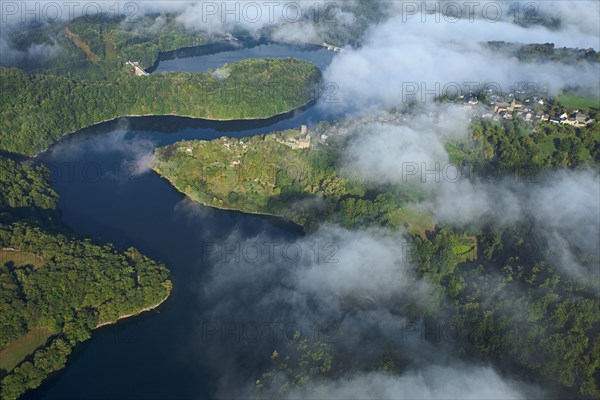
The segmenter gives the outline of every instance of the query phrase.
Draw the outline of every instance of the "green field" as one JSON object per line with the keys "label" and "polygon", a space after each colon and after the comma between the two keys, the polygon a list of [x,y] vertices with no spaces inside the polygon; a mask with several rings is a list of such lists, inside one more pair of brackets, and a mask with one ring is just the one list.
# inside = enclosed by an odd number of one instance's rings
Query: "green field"
{"label": "green field", "polygon": [[401,228],[406,228],[409,233],[419,236],[425,240],[427,231],[435,231],[435,219],[430,215],[415,209],[405,208],[389,212],[386,217],[388,223],[393,227],[398,229]]}
{"label": "green field", "polygon": [[[551,158],[553,154],[557,149],[554,141],[560,140],[566,136],[559,134],[553,134],[549,135],[538,145],[541,151],[541,154],[546,158]],[[580,160],[587,162],[594,160],[589,151],[586,147],[581,147],[577,153]]]}
{"label": "green field", "polygon": [[36,269],[40,267],[44,264],[44,260],[39,256],[35,254],[28,252],[23,252],[18,250],[6,249],[2,249],[0,252],[0,264],[3,264],[7,262],[12,262],[15,266],[19,267],[27,265],[32,265]]}
{"label": "green field", "polygon": [[472,261],[477,259],[477,253],[478,245],[477,238],[473,237],[458,238],[458,242],[452,246],[452,253],[456,258],[457,262],[465,262]]}
{"label": "green field", "polygon": [[38,348],[44,345],[47,341],[54,333],[46,328],[34,328],[21,337],[7,344],[0,352],[0,370],[10,371],[29,355],[33,353]]}
{"label": "green field", "polygon": [[558,97],[558,101],[563,105],[570,108],[574,108],[579,109],[583,111],[587,111],[591,108],[600,108],[600,99],[583,96],[569,93],[563,94]]}

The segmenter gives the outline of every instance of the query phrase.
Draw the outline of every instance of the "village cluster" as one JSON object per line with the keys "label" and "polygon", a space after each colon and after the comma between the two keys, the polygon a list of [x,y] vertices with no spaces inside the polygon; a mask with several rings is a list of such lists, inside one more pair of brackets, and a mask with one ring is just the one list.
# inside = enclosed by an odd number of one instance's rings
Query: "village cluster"
{"label": "village cluster", "polygon": [[[534,96],[521,101],[516,99],[513,94],[509,94],[508,99],[497,95],[488,95],[485,101],[480,101],[476,95],[459,96],[455,103],[465,110],[469,112],[472,118],[479,118],[497,121],[518,119],[526,123],[534,123],[535,121],[569,125],[576,127],[583,127],[596,122],[586,114],[577,109],[571,109],[567,111],[553,112],[550,99],[540,96]],[[409,113],[403,113],[395,111],[387,113],[372,114],[350,121],[341,121],[330,125],[323,129],[314,129],[320,143],[324,143],[331,136],[345,136],[360,127],[371,126],[375,124],[388,125],[401,125],[407,122],[410,117]],[[428,112],[424,114],[427,118],[436,119],[440,116],[438,112]]]}
{"label": "village cluster", "polygon": [[512,93],[508,94],[508,98],[492,93],[485,93],[486,102],[480,102],[478,96],[470,95],[466,101],[462,95],[459,99],[463,102],[463,108],[472,111],[481,118],[490,119],[494,121],[518,119],[527,122],[537,120],[570,125],[577,127],[581,127],[594,123],[593,119],[576,109],[564,112],[558,115],[552,110],[551,101],[546,97],[537,95],[527,97],[521,101],[517,99],[521,93],[518,91],[516,96]]}

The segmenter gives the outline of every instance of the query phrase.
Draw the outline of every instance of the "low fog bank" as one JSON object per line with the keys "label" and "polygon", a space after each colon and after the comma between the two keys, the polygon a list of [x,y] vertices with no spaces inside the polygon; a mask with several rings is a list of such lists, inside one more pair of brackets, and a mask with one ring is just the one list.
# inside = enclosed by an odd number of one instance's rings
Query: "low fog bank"
{"label": "low fog bank", "polygon": [[600,237],[600,175],[597,169],[547,171],[536,175],[530,175],[524,172],[504,176],[497,171],[471,166],[462,169],[451,161],[446,148],[448,141],[464,142],[469,140],[470,112],[453,105],[430,105],[403,124],[372,123],[360,127],[350,141],[342,157],[342,163],[354,176],[375,184],[386,185],[390,184],[417,188],[428,198],[417,207],[434,215],[438,223],[464,227],[490,224],[502,228],[516,225],[524,221],[532,221],[534,231],[546,240],[550,248],[545,261],[559,267],[562,272],[583,282],[597,282],[600,272],[597,268],[584,267],[577,257],[577,253],[585,253],[600,259],[598,244]]}
{"label": "low fog bank", "polygon": [[283,398],[290,399],[309,399],[313,398],[332,399],[421,399],[425,400],[434,399],[471,399],[476,400],[491,399],[520,399],[543,398],[546,394],[538,387],[502,377],[490,367],[478,366],[455,363],[442,366],[432,365],[420,369],[410,370],[400,376],[377,372],[353,375],[329,382],[318,382],[301,390],[293,390]]}
{"label": "low fog bank", "polygon": [[[493,52],[483,44],[488,41],[517,41],[529,43],[559,42],[559,37],[563,33],[550,31],[545,28],[524,28],[508,22],[491,23],[480,20],[451,23],[424,23],[416,15],[405,21],[399,16],[372,28],[367,35],[363,46],[355,50],[348,49],[335,58],[324,73],[325,81],[336,83],[339,88],[339,103],[323,103],[324,108],[337,115],[361,112],[366,113],[381,108],[405,106],[412,101],[420,103],[432,102],[437,97],[455,92],[458,86],[466,96],[470,90],[476,91],[489,86],[505,96],[524,83],[534,84],[541,96],[544,88],[552,96],[569,87],[583,86],[591,94],[598,95],[600,88],[597,78],[600,74],[599,64],[527,63]],[[569,46],[584,47],[592,44],[584,40],[577,44],[577,38]]]}
{"label": "low fog bank", "polygon": [[[118,120],[114,130],[110,132],[97,135],[91,132],[91,137],[83,133],[69,135],[65,137],[47,150],[53,154],[52,158],[61,159],[63,154],[65,159],[81,156],[90,152],[99,154],[106,153],[117,153],[123,157],[119,166],[115,165],[112,170],[106,172],[110,174],[121,174],[121,177],[113,176],[116,180],[125,182],[149,171],[157,143],[152,139],[130,135],[129,123],[126,117]],[[93,173],[102,168],[91,161],[88,166]],[[61,177],[66,180],[68,176]]]}
{"label": "low fog bank", "polygon": [[[198,346],[190,350],[200,358],[222,370],[217,398],[260,396],[295,399],[302,398],[344,399],[439,398],[493,398],[520,399],[545,396],[541,388],[501,374],[486,364],[468,364],[455,354],[451,342],[435,346],[408,328],[419,324],[418,317],[435,297],[430,285],[416,275],[406,256],[406,242],[402,233],[381,229],[350,231],[333,225],[323,225],[317,232],[287,243],[263,234],[245,240],[234,234],[221,246],[240,251],[227,254],[216,252],[209,257],[212,267],[210,278],[200,286],[203,292],[198,301],[208,305],[211,311],[198,317],[198,331],[190,334],[196,337],[206,336],[206,324],[210,320],[209,346]],[[326,343],[334,349],[334,357],[342,357],[343,374],[331,379],[312,381],[302,389],[295,389],[285,394],[265,390],[257,392],[253,384],[239,386],[241,376],[247,382],[257,378],[256,372],[244,370],[244,359],[267,359],[274,350],[285,355],[287,343],[294,331],[299,331],[310,346],[316,343]],[[243,326],[257,326],[263,334],[258,341],[249,341],[243,330],[239,341],[231,339]],[[372,367],[385,358],[391,358],[397,363],[398,371],[387,373]],[[273,337],[266,339],[262,326],[274,326]],[[332,331],[315,333],[315,327],[336,327]],[[275,249],[270,259],[267,242]],[[314,253],[315,245],[322,250],[318,256]],[[288,325],[287,336],[279,329]],[[228,330],[223,342],[223,328]],[[287,246],[293,250],[281,252]]]}
{"label": "low fog bank", "polygon": [[[402,2],[381,0],[374,4],[356,0],[339,2],[322,0],[269,2],[242,0],[234,2],[193,1],[100,2],[60,3],[46,4],[34,1],[3,2],[0,35],[0,47],[4,64],[55,57],[62,51],[57,43],[32,44],[28,49],[17,48],[9,39],[12,33],[22,31],[27,24],[43,24],[83,17],[94,22],[99,14],[108,18],[126,15],[125,26],[137,28],[135,23],[145,16],[156,18],[153,24],[139,28],[141,33],[149,34],[158,32],[164,26],[166,18],[156,13],[173,13],[177,22],[190,31],[204,32],[210,35],[223,35],[229,32],[243,31],[253,35],[261,35],[266,30],[276,39],[284,41],[320,43],[331,34],[343,32],[353,38],[351,42],[363,43],[363,48],[356,57],[346,53],[339,63],[346,62],[365,68],[363,58],[382,63],[380,68],[371,68],[370,74],[383,75],[387,64],[399,67],[397,76],[406,81],[415,81],[414,76],[407,67],[421,65],[416,69],[431,82],[455,82],[467,76],[467,81],[482,80],[504,82],[515,78],[508,71],[517,67],[514,63],[501,63],[489,55],[477,55],[483,51],[472,43],[499,40],[527,43],[554,43],[558,46],[600,49],[600,6],[595,1],[550,1],[538,2],[516,1],[484,1],[474,4],[446,1]],[[551,82],[547,83],[554,88],[572,82],[573,69],[549,69],[538,77],[540,81],[554,76],[554,71],[563,83]],[[518,72],[526,80],[537,76],[533,69]],[[342,67],[337,64],[329,76],[335,82]],[[366,24],[376,24],[366,38],[361,37]],[[438,45],[421,47],[434,39]],[[433,69],[444,70],[432,75],[425,75]],[[356,78],[363,79],[361,72],[357,71]],[[479,67],[479,73],[468,65]],[[347,92],[347,98],[352,98],[352,92]]]}

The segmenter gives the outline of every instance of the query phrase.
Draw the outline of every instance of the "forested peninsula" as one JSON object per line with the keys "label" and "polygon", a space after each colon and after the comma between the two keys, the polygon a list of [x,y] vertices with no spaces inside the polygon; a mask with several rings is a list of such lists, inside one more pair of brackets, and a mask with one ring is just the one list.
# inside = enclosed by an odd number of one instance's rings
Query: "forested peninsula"
{"label": "forested peninsula", "polygon": [[2,91],[0,107],[0,150],[29,155],[33,155],[43,150],[64,135],[94,124],[126,116],[159,115],[172,115],[219,120],[260,119],[267,118],[293,110],[313,100],[321,74],[318,68],[309,62],[292,58],[278,59],[249,59],[226,65],[213,72],[204,74],[184,73],[168,73],[145,76],[124,75],[109,81],[75,80],[55,75],[30,75],[15,68],[0,68]]}
{"label": "forested peninsula", "polygon": [[49,172],[46,167],[0,157],[0,297],[0,398],[8,400],[17,398],[26,391],[38,387],[46,377],[64,367],[74,346],[90,338],[95,328],[158,306],[169,296],[172,286],[167,268],[143,255],[133,248],[122,251],[112,246],[78,236],[61,222],[57,195],[49,184]]}

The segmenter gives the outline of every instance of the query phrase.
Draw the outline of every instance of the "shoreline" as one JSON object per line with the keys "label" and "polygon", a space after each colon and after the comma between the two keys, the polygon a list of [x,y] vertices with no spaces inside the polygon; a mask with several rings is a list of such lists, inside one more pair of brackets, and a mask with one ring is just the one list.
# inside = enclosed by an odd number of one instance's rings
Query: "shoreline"
{"label": "shoreline", "polygon": [[122,320],[133,317],[137,316],[145,312],[150,311],[155,309],[165,302],[170,296],[171,292],[169,292],[159,303],[146,307],[136,312],[119,316],[115,321],[109,321],[97,324],[94,328],[95,330],[101,327],[115,324]]}
{"label": "shoreline", "polygon": [[[128,318],[135,317],[145,312],[155,309],[165,302],[170,296],[172,292],[169,292],[159,303],[146,307],[134,313],[127,314],[119,316],[116,320],[112,321],[103,322],[98,324],[91,330],[93,336],[93,332],[99,328],[110,325],[114,325],[120,321]],[[47,343],[52,339],[58,337],[64,333],[60,331],[58,332],[53,332],[47,339],[45,345],[39,346],[31,353],[27,357],[19,362],[13,369],[17,367],[27,360],[28,357],[34,354],[39,350],[47,347]],[[71,347],[74,348],[82,344],[83,343],[78,343],[74,346]],[[2,350],[2,351],[6,351],[6,345]],[[33,329],[39,329],[38,327]]]}
{"label": "shoreline", "polygon": [[303,226],[284,216],[270,213],[263,212],[251,211],[242,210],[238,208],[230,208],[207,204],[199,200],[193,198],[186,193],[178,189],[173,182],[153,168],[151,166],[150,169],[154,172],[161,178],[167,181],[169,185],[179,192],[187,197],[191,200],[206,207],[212,208],[225,211],[233,211],[251,215],[258,215],[272,217],[282,219],[297,225],[302,228],[304,228]]}
{"label": "shoreline", "polygon": [[222,52],[231,51],[242,48],[252,48],[264,45],[282,45],[302,47],[316,47],[324,49],[328,49],[328,47],[322,43],[307,42],[299,40],[294,40],[276,39],[271,36],[261,36],[257,38],[250,36],[239,37],[237,42],[233,42],[228,39],[215,40],[211,42],[177,48],[172,50],[159,51],[156,59],[153,64],[143,69],[146,73],[153,74],[158,68],[159,64],[163,61],[167,61],[179,58],[179,54],[184,53],[197,53],[187,57],[202,56],[216,54]]}
{"label": "shoreline", "polygon": [[249,215],[253,215],[276,218],[295,225],[301,229],[306,233],[306,227],[283,215],[279,215],[271,213],[263,212],[252,211],[248,211],[237,208],[229,208],[221,206],[207,204],[199,200],[192,198],[191,196],[177,188],[177,187],[174,183],[151,166],[150,165],[150,170],[158,175],[160,178],[165,180],[173,189],[182,194],[188,198],[192,201],[206,207],[219,210],[226,211],[230,211],[237,212]]}
{"label": "shoreline", "polygon": [[265,117],[228,119],[223,119],[196,117],[187,115],[183,115],[171,113],[165,114],[133,114],[120,116],[100,121],[79,129],[65,133],[47,147],[39,151],[33,155],[27,155],[19,153],[14,153],[3,150],[0,151],[21,156],[27,159],[35,159],[47,152],[51,148],[59,143],[63,140],[74,135],[83,130],[95,128],[103,124],[114,122],[120,119],[131,118],[160,117],[173,117],[198,121],[221,123],[230,122],[256,122],[267,121],[272,119],[281,118],[299,111],[304,111],[313,106],[317,103],[318,99],[313,98],[298,106],[289,110],[271,116]]}

